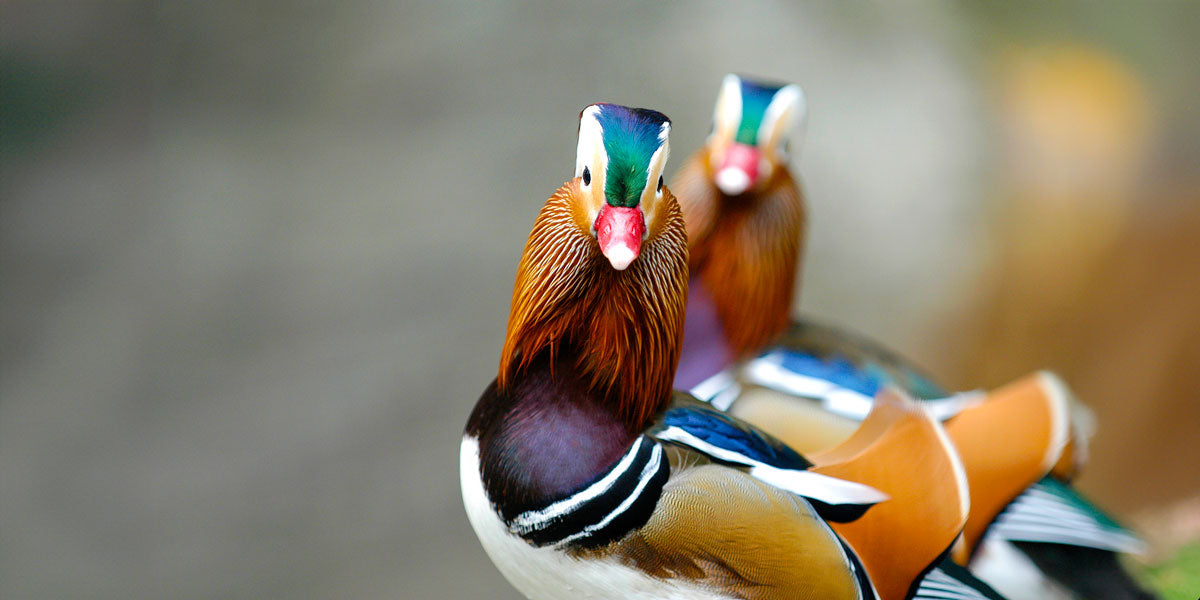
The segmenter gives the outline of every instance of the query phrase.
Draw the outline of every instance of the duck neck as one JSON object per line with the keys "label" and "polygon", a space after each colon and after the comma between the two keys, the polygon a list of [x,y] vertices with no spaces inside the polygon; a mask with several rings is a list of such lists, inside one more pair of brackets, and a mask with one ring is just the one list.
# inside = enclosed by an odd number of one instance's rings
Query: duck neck
{"label": "duck neck", "polygon": [[[692,293],[688,300],[699,302],[696,308],[689,307],[686,332],[697,332],[698,342],[719,332],[729,355],[726,362],[748,358],[758,354],[788,327],[801,253],[806,210],[799,188],[785,168],[778,167],[762,190],[729,198],[715,191],[716,209],[711,228],[702,238],[692,242]],[[691,360],[711,365],[714,355],[721,355],[721,349],[692,353],[681,361],[680,371],[705,370],[691,364]],[[685,347],[695,345],[685,339]]]}
{"label": "duck neck", "polygon": [[518,268],[508,329],[497,379],[481,398],[468,425],[467,434],[478,438],[485,491],[505,512],[559,498],[587,483],[612,465],[669,402],[681,341],[687,292],[687,249],[682,216],[673,197],[664,187],[660,219],[650,226],[639,257],[624,270],[614,270],[585,229],[578,226],[580,203],[572,201],[576,185],[568,183],[546,203],[537,221]]}
{"label": "duck neck", "polygon": [[664,187],[660,219],[651,225],[638,258],[624,270],[615,270],[599,252],[594,238],[576,225],[573,213],[579,204],[571,201],[572,188],[564,188],[546,204],[536,223],[518,269],[509,324],[498,375],[499,388],[506,392],[518,375],[544,353],[585,381],[596,397],[609,398],[632,430],[644,427],[669,401],[680,349],[687,292],[687,248],[682,216],[673,197]]}
{"label": "duck neck", "polygon": [[605,394],[596,392],[574,367],[577,357],[571,348],[552,356],[547,352],[535,359],[502,391],[495,382],[483,393],[468,423],[466,433],[478,440],[481,472],[485,489],[506,519],[565,497],[595,480],[619,460],[640,433],[629,426],[617,409],[618,404]]}

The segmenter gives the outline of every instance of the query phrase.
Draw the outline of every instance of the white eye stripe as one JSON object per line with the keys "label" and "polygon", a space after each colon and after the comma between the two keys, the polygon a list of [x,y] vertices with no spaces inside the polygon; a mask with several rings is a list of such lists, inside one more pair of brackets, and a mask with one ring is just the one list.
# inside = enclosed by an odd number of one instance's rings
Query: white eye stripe
{"label": "white eye stripe", "polygon": [[727,74],[723,80],[714,112],[714,133],[725,131],[731,134],[735,132],[741,120],[742,114],[741,80],[736,74]]}
{"label": "white eye stripe", "polygon": [[[623,108],[610,105],[596,104],[587,107],[581,112],[578,137],[576,162],[574,176],[583,179],[583,189],[590,190],[592,185],[604,190],[607,172],[610,162],[604,139],[605,130],[600,117],[605,116],[607,110],[619,110]],[[671,126],[670,121],[655,119],[655,123],[639,122],[633,125],[639,129],[657,126],[657,147],[645,166],[647,179],[641,191],[644,200],[647,194],[661,194],[657,180],[662,174],[664,165],[669,154],[669,137]],[[622,164],[621,169],[629,167],[639,170],[643,165],[632,164],[626,165]],[[590,177],[583,177],[586,169]],[[637,131],[638,136],[643,134]]]}
{"label": "white eye stripe", "polygon": [[580,120],[576,162],[574,176],[581,177],[585,167],[589,167],[591,178],[594,183],[597,178],[603,179],[608,162],[607,154],[603,142],[603,129],[600,123],[599,118],[601,107],[597,105],[591,105],[583,110]]}
{"label": "white eye stripe", "polygon": [[663,133],[660,133],[660,139],[663,142],[651,157],[647,167],[647,178],[643,194],[643,199],[649,194],[653,194],[656,198],[661,196],[662,191],[658,185],[658,181],[662,176],[666,162],[669,156],[669,141],[665,138],[665,134],[669,131],[669,125],[664,123]]}
{"label": "white eye stripe", "polygon": [[781,142],[787,138],[788,134],[787,130],[794,126],[798,129],[802,129],[806,121],[807,112],[806,101],[803,91],[798,85],[792,84],[784,87],[777,91],[766,109],[759,129],[757,142],[759,146],[765,146],[773,139]]}

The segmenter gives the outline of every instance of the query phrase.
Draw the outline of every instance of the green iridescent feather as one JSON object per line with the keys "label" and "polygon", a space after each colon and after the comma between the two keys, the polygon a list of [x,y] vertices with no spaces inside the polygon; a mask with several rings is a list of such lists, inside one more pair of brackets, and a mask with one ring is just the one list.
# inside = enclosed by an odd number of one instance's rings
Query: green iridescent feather
{"label": "green iridescent feather", "polygon": [[606,173],[605,192],[608,204],[618,207],[633,207],[637,205],[646,186],[650,160],[663,142],[659,137],[664,123],[669,123],[669,119],[661,113],[646,109],[630,109],[616,105],[602,104],[598,117],[603,133],[603,141],[608,160]]}
{"label": "green iridescent feather", "polygon": [[738,143],[750,145],[757,145],[759,131],[767,109],[775,95],[783,86],[765,84],[742,79],[740,83],[742,104],[742,117],[735,138]]}

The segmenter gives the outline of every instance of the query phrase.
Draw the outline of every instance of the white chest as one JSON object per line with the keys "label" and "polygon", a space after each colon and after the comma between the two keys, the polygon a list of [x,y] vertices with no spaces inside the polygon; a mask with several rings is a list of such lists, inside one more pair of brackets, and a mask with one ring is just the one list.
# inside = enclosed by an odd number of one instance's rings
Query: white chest
{"label": "white chest", "polygon": [[716,590],[706,589],[688,582],[655,578],[616,560],[576,559],[552,547],[535,547],[510,532],[493,509],[484,492],[479,469],[478,443],[468,435],[463,440],[460,453],[460,473],[463,499],[468,518],[486,552],[509,582],[531,600],[562,600],[566,598],[629,600],[715,600],[732,598]]}

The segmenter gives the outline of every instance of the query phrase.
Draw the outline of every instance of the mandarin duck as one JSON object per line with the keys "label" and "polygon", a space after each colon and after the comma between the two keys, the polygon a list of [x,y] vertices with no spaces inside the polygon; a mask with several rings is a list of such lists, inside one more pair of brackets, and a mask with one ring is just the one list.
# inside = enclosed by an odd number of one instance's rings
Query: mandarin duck
{"label": "mandarin duck", "polygon": [[675,383],[717,407],[764,429],[802,452],[813,453],[842,442],[870,411],[876,394],[883,385],[899,386],[940,418],[960,454],[970,487],[971,513],[951,556],[1012,597],[1046,597],[1047,589],[1094,598],[1148,598],[1118,565],[1115,553],[1141,550],[1141,542],[1080,496],[1067,484],[1085,459],[1090,416],[1055,375],[1041,372],[987,394],[976,392],[952,395],[909,361],[869,339],[806,319],[791,321],[791,308],[806,221],[803,194],[788,168],[789,130],[805,120],[805,98],[799,86],[772,84],[729,75],[723,81],[714,113],[713,130],[704,147],[687,160],[674,180],[688,231],[691,273],[684,349]]}
{"label": "mandarin duck", "polygon": [[[843,443],[811,460],[761,430],[671,387],[681,348],[688,283],[686,231],[680,206],[662,179],[671,122],[659,112],[598,103],[581,111],[575,175],[548,199],[539,213],[519,263],[498,374],[479,399],[466,425],[460,456],[462,494],[468,518],[487,554],[511,583],[528,598],[717,599],[1001,598],[955,564],[937,565],[967,520],[966,476],[939,422],[899,390],[885,390],[861,426]],[[880,490],[913,473],[931,482],[922,498],[905,493],[890,498]],[[909,540],[872,513],[904,512],[925,534]],[[885,464],[878,457],[902,455],[900,447],[912,450],[911,460]]]}

